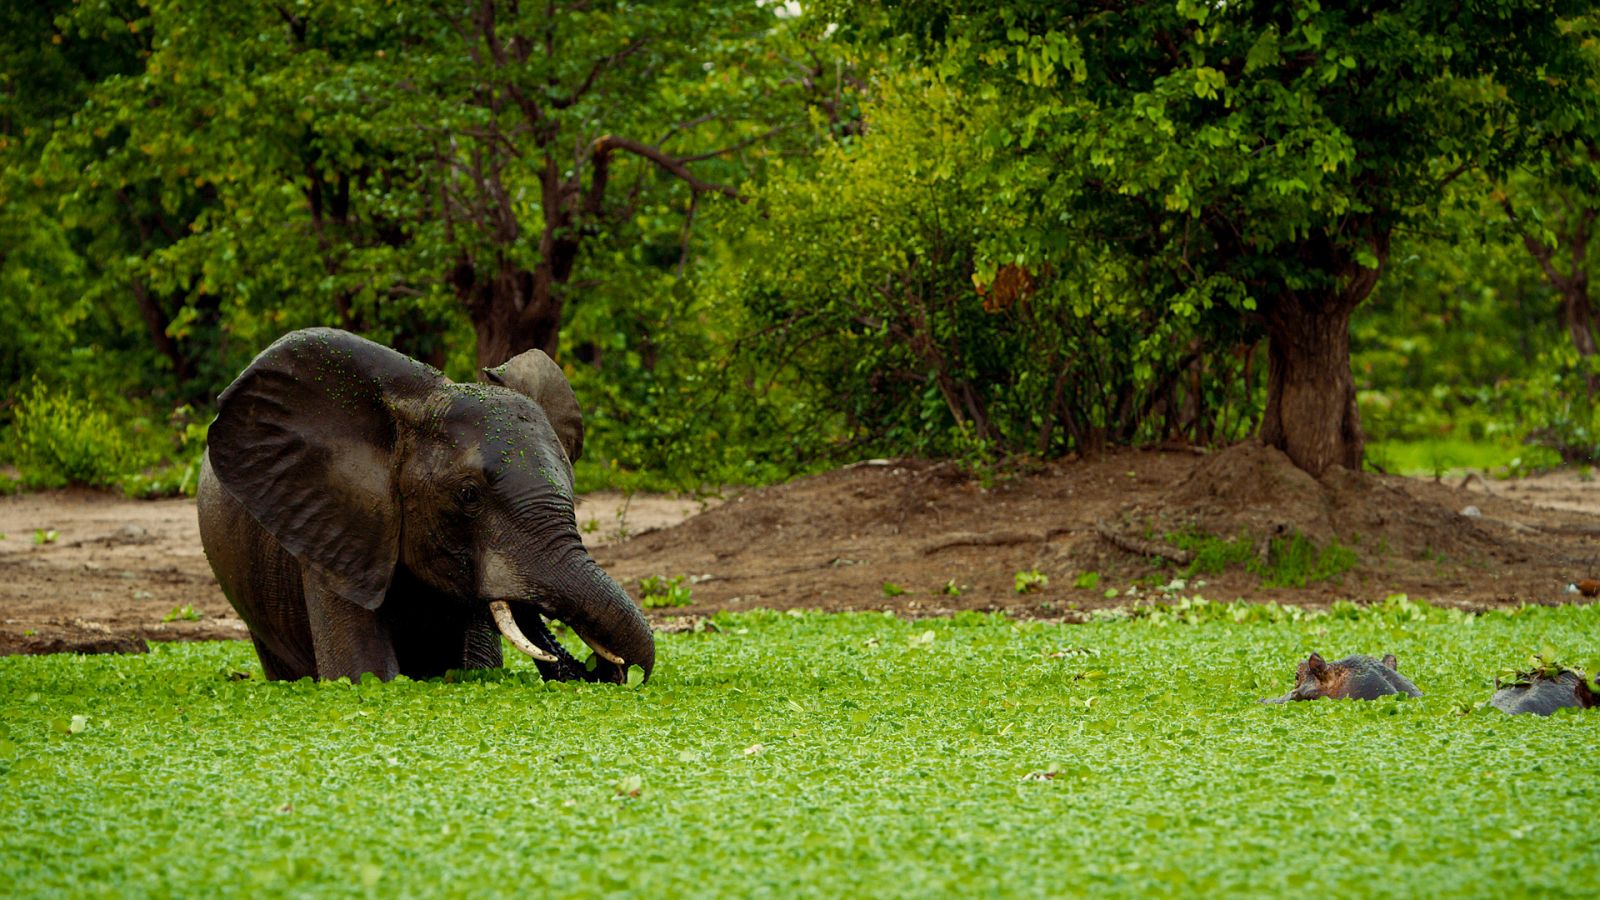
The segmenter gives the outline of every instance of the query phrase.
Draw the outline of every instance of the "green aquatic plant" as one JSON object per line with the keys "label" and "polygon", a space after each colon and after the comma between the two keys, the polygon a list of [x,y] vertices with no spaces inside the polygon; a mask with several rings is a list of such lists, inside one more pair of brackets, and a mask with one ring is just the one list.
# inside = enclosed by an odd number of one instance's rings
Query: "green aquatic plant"
{"label": "green aquatic plant", "polygon": [[[153,644],[148,656],[0,657],[0,871],[29,895],[248,893],[255,896],[440,894],[469,885],[531,885],[559,893],[664,895],[1085,894],[1583,895],[1600,881],[1600,854],[1588,853],[1600,789],[1567,762],[1591,745],[1599,711],[1545,718],[1478,711],[1510,649],[1549,645],[1592,655],[1600,606],[1526,608],[1473,616],[1408,600],[1314,612],[1189,600],[1074,626],[975,613],[909,622],[885,614],[721,613],[703,629],[658,635],[660,661],[648,684],[543,683],[530,661],[509,653],[507,668],[420,682],[265,682],[248,643]],[[1260,705],[1293,683],[1294,665],[1309,654],[1394,653],[1423,698]],[[1315,822],[1314,846],[1299,838]]]}

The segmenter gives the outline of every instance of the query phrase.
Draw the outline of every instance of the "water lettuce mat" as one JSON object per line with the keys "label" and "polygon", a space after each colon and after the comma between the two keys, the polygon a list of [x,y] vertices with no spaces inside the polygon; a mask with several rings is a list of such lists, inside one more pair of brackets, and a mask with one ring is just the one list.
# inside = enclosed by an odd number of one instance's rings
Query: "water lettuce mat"
{"label": "water lettuce mat", "polygon": [[[1403,601],[1309,617],[1295,609],[1192,604],[1172,612],[1080,625],[1025,624],[988,616],[908,622],[877,614],[719,616],[715,630],[661,636],[656,677],[642,687],[543,685],[529,664],[450,682],[263,683],[248,643],[157,645],[149,656],[0,658],[0,866],[11,894],[484,896],[541,893],[676,895],[1176,894],[1325,892],[1343,896],[1592,895],[1600,878],[1600,789],[1593,775],[1600,711],[1514,718],[1484,707],[1495,674],[1549,645],[1582,662],[1599,656],[1600,606],[1529,608],[1474,617]],[[1390,651],[1426,695],[1422,700],[1334,701],[1267,706],[1256,700],[1288,689],[1296,661],[1315,649],[1328,657]]]}

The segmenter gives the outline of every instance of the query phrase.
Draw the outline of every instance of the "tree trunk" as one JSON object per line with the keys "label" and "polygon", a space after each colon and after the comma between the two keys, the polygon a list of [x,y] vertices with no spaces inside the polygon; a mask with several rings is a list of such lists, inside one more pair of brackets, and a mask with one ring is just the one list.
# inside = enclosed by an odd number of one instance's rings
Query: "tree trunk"
{"label": "tree trunk", "polygon": [[[1562,316],[1577,351],[1586,364],[1600,351],[1596,343],[1594,314],[1587,288],[1587,273],[1579,272],[1559,286],[1561,296]],[[1600,375],[1586,371],[1585,376],[1588,396],[1593,399],[1600,391]]]}
{"label": "tree trunk", "polygon": [[1263,311],[1269,342],[1268,397],[1260,434],[1264,443],[1282,449],[1297,466],[1318,478],[1334,464],[1359,471],[1364,445],[1350,364],[1349,341],[1349,318],[1359,300],[1343,292],[1336,294],[1286,294],[1265,305]]}
{"label": "tree trunk", "polygon": [[146,325],[147,332],[156,350],[168,359],[172,366],[174,377],[174,387],[181,393],[185,385],[194,376],[193,363],[167,331],[170,324],[170,318],[156,298],[152,297],[138,275],[131,279],[131,286],[137,305]]}
{"label": "tree trunk", "polygon": [[540,349],[554,357],[557,351],[562,305],[549,282],[538,273],[504,263],[491,273],[481,273],[470,262],[462,261],[451,274],[450,281],[469,314],[477,337],[476,361],[479,367],[494,367],[529,349]]}

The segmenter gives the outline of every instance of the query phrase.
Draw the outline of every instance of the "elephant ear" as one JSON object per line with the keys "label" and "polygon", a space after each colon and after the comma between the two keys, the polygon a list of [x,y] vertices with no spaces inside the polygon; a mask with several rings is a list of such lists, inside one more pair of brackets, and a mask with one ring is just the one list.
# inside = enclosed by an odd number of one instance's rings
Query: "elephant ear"
{"label": "elephant ear", "polygon": [[571,386],[558,364],[541,350],[533,349],[514,357],[499,367],[481,369],[484,380],[514,390],[530,398],[543,409],[567,455],[569,463],[575,463],[581,456],[584,434],[581,409]]}
{"label": "elephant ear", "polygon": [[263,351],[219,397],[219,412],[208,433],[208,453],[219,482],[281,545],[339,595],[370,610],[378,607],[385,595],[397,560],[400,525],[398,494],[392,478],[397,406],[412,406],[444,382],[439,372],[388,348],[341,330],[318,328],[291,332]]}

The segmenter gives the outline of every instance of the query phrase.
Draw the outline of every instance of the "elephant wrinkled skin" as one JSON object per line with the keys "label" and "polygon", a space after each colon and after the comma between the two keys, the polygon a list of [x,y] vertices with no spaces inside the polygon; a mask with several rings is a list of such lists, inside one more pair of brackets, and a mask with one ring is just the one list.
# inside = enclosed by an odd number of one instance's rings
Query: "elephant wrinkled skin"
{"label": "elephant wrinkled skin", "polygon": [[[432,677],[453,668],[490,668],[502,665],[500,633],[531,655],[545,678],[623,681],[630,665],[652,670],[655,650],[649,624],[627,594],[595,564],[583,547],[575,521],[571,462],[582,452],[582,421],[576,399],[556,364],[537,350],[484,373],[485,384],[459,384],[402,354],[346,332],[320,328],[289,333],[267,349],[222,393],[199,483],[198,500],[202,545],[225,594],[248,626],[267,678]],[[562,620],[596,652],[587,666],[574,660],[551,635],[542,617]]]}

